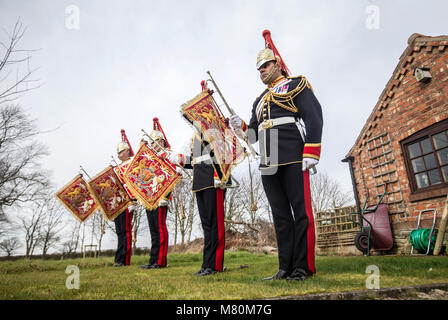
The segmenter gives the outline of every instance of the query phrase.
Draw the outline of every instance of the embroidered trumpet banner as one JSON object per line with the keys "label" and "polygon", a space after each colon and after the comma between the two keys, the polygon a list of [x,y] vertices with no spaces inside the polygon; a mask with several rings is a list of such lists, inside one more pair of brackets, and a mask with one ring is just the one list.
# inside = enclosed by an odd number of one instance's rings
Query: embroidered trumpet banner
{"label": "embroidered trumpet banner", "polygon": [[79,174],[71,181],[59,191],[56,194],[56,196],[61,203],[73,214],[78,221],[83,222],[94,212],[98,209],[98,205],[94,197],[89,189],[88,185],[83,178],[81,174]]}
{"label": "embroidered trumpet banner", "polygon": [[230,129],[223,116],[211,95],[207,91],[203,91],[187,103],[182,105],[181,110],[182,115],[188,120],[210,145],[213,151],[217,164],[223,174],[221,181],[226,183],[230,176],[232,166],[237,164],[243,161],[245,156],[244,150],[234,132]]}
{"label": "embroidered trumpet banner", "polygon": [[115,167],[114,166],[114,171],[118,177],[123,186],[126,191],[128,195],[131,199],[135,199],[135,197],[132,193],[132,192],[128,187],[126,183],[127,183],[125,176],[125,173],[128,167],[131,162],[132,158],[128,160],[123,162]]}
{"label": "embroidered trumpet banner", "polygon": [[99,205],[105,218],[112,221],[132,203],[132,201],[119,179],[112,166],[109,166],[89,181],[88,184],[92,194]]}
{"label": "embroidered trumpet banner", "polygon": [[152,210],[159,206],[159,202],[169,194],[181,179],[181,175],[177,173],[174,166],[158,156],[147,144],[142,144],[126,170],[125,175],[126,184],[131,191],[143,204],[147,209]]}

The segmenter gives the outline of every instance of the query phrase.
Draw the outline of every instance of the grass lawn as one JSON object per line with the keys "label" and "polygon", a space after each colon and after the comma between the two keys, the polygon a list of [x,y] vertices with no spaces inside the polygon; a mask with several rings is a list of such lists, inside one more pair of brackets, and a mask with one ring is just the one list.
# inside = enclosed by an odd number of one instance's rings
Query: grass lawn
{"label": "grass lawn", "polygon": [[[337,256],[326,256],[316,257],[317,275],[303,282],[288,282],[283,280],[269,281],[260,281],[264,277],[273,275],[278,269],[277,256],[238,251],[225,253],[226,272],[206,277],[198,277],[190,275],[199,269],[202,261],[202,255],[173,253],[168,255],[168,267],[163,269],[140,270],[139,265],[146,264],[149,256],[133,256],[130,267],[113,268],[113,257],[76,259],[70,260],[30,260],[4,261],[0,262],[0,300],[19,299],[138,299],[197,300],[258,299],[314,293],[334,292],[366,289],[366,280],[371,274],[365,271],[369,265],[377,266],[380,273],[380,288],[448,282],[448,256],[368,256],[345,257]],[[68,265],[76,265],[79,269],[79,289],[67,289],[65,280],[72,275],[65,272]]]}

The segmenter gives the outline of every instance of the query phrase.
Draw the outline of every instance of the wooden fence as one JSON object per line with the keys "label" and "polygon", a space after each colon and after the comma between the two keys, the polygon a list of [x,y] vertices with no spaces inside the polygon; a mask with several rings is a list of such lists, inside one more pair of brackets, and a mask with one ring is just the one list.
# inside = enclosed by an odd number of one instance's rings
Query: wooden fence
{"label": "wooden fence", "polygon": [[[354,239],[356,234],[360,231],[360,227],[357,223],[352,221],[349,214],[357,211],[355,205],[353,207],[343,207],[328,211],[316,213],[315,217],[316,235],[317,239],[316,243],[317,247],[316,250],[318,254],[329,254],[333,253],[338,254],[348,253],[347,254],[359,253],[354,245]],[[350,216],[357,221],[358,217],[355,213],[354,215]]]}

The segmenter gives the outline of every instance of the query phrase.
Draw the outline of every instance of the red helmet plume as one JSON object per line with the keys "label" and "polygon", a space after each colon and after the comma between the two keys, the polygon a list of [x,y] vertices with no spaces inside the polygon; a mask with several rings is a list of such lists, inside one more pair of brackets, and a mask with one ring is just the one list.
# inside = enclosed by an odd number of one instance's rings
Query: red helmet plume
{"label": "red helmet plume", "polygon": [[262,33],[262,34],[265,40],[265,47],[266,47],[272,50],[276,58],[276,59],[280,65],[282,70],[286,73],[286,76],[290,77],[290,72],[281,56],[280,55],[272,40],[270,31],[265,29]]}
{"label": "red helmet plume", "polygon": [[171,147],[162,128],[160,124],[159,120],[156,116],[154,119],[153,117],[153,130],[160,131],[162,133],[168,149],[171,149]]}
{"label": "red helmet plume", "polygon": [[130,156],[134,156],[134,153],[127,137],[124,129],[121,129],[122,142],[123,140],[129,147],[130,152]]}

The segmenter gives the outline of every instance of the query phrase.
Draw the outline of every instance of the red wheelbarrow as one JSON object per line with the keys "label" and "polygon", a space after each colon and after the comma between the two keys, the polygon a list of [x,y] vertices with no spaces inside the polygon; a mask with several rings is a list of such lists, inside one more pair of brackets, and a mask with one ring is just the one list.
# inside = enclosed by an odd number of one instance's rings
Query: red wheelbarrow
{"label": "red wheelbarrow", "polygon": [[[370,250],[372,249],[378,251],[386,251],[391,249],[393,245],[393,238],[390,223],[387,205],[381,202],[386,193],[386,187],[385,185],[384,192],[378,201],[376,205],[372,206],[366,207],[368,199],[368,193],[362,210],[359,212],[349,213],[349,219],[361,226],[361,231],[356,235],[354,240],[356,248],[361,251],[365,255],[370,255]],[[358,217],[357,221],[351,217],[356,214]]]}

